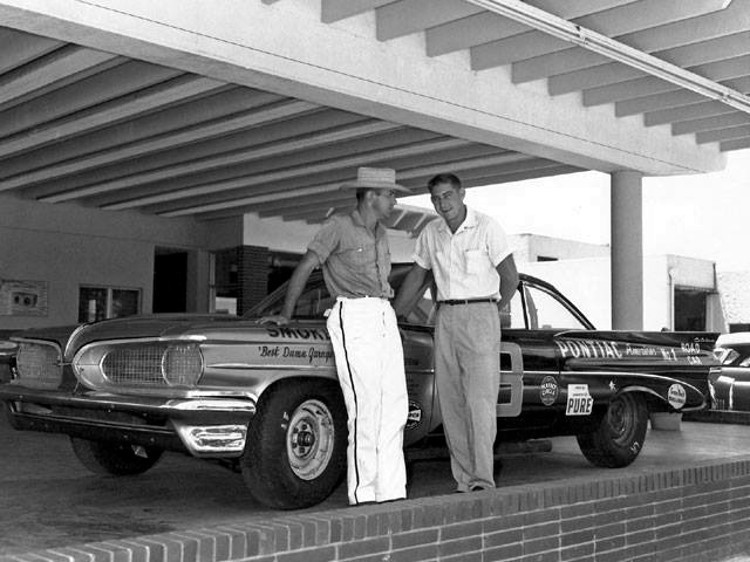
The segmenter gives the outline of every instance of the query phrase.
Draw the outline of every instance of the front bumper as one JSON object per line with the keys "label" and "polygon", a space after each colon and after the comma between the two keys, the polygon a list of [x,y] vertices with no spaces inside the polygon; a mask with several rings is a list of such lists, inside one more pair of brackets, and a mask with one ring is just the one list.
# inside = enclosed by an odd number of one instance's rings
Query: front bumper
{"label": "front bumper", "polygon": [[181,398],[169,398],[148,396],[126,397],[92,391],[73,394],[47,390],[29,389],[13,384],[2,384],[0,388],[0,401],[5,402],[11,424],[15,429],[59,433],[81,438],[129,443],[134,445],[153,446],[168,450],[185,451],[196,457],[227,458],[240,456],[244,450],[248,426],[256,411],[256,400],[245,396],[237,397],[221,396]]}

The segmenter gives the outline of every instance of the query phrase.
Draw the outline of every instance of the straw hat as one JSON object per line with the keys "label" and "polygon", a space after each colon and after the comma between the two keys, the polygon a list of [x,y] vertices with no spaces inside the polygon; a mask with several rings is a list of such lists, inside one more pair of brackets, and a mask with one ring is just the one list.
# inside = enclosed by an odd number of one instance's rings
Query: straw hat
{"label": "straw hat", "polygon": [[357,189],[361,188],[382,189],[389,189],[403,193],[412,194],[409,189],[396,183],[396,173],[394,169],[386,168],[359,167],[357,175],[357,180],[352,182],[348,182],[341,185],[341,189]]}

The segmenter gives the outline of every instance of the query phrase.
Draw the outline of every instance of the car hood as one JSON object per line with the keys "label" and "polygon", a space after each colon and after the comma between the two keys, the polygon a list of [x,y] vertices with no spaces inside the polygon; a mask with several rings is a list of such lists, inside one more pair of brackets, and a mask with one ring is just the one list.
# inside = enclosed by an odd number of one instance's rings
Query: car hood
{"label": "car hood", "polygon": [[69,351],[73,351],[90,342],[116,339],[151,338],[200,334],[207,331],[220,330],[224,327],[235,327],[241,324],[256,324],[253,322],[243,321],[235,315],[185,314],[156,314],[152,315],[132,316],[84,324],[28,329],[14,334],[13,340],[30,339],[56,342],[63,350],[67,347]]}
{"label": "car hood", "polygon": [[71,334],[80,326],[76,324],[74,325],[60,326],[41,328],[37,328],[22,330],[12,335],[11,340],[16,342],[20,339],[32,339],[57,343],[61,349],[64,348]]}

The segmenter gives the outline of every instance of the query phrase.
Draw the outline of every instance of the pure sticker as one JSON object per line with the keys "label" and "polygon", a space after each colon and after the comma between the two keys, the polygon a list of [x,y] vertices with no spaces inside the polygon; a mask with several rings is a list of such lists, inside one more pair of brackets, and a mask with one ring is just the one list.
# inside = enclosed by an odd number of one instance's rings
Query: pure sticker
{"label": "pure sticker", "polygon": [[568,385],[568,395],[566,409],[566,416],[591,415],[593,404],[593,399],[589,392],[587,384],[575,384],[573,385]]}

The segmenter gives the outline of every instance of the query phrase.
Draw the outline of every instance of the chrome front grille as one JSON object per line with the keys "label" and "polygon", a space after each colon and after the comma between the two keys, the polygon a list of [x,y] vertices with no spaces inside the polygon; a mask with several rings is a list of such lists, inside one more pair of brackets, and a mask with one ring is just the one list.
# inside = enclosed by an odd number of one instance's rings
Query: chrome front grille
{"label": "chrome front grille", "polygon": [[192,388],[198,383],[203,371],[203,359],[199,345],[193,342],[140,340],[97,342],[84,347],[76,355],[73,364],[76,375],[82,383],[92,388],[103,389],[127,388],[131,389]]}
{"label": "chrome front grille", "polygon": [[40,389],[56,389],[62,381],[62,358],[60,349],[57,345],[47,342],[22,342],[19,346],[16,361],[19,383],[26,387]]}
{"label": "chrome front grille", "polygon": [[116,347],[107,352],[102,363],[102,370],[105,377],[111,384],[122,385],[153,386],[162,386],[166,384],[162,372],[162,360],[167,346],[161,345],[144,345],[136,347]]}

